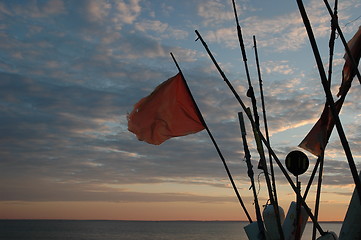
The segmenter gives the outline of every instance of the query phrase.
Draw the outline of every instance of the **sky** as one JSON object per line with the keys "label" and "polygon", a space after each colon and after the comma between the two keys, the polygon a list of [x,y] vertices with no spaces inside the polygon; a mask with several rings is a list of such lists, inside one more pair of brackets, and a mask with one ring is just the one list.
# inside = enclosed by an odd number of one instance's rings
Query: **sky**
{"label": "sky", "polygon": [[[127,128],[127,114],[131,112],[135,103],[152,92],[157,85],[179,73],[169,53],[175,56],[201,112],[224,156],[247,208],[254,220],[253,197],[248,176],[237,113],[243,110],[214,66],[194,31],[199,31],[227,77],[247,106],[251,106],[246,94],[248,86],[236,32],[232,2],[220,0],[150,0],[22,0],[1,0],[0,6],[0,219],[98,219],[121,220],[247,220],[234,193],[220,159],[206,131],[170,139],[158,146],[139,141]],[[306,173],[299,177],[304,191],[317,157],[297,147],[320,116],[326,99],[306,31],[295,1],[236,0],[237,9],[246,49],[251,80],[254,86],[258,106],[261,110],[259,86],[252,37],[256,36],[264,93],[271,146],[282,163],[290,151],[301,150],[309,157],[310,165]],[[333,132],[326,150],[319,220],[343,221],[354,187],[350,170],[337,134]],[[358,99],[360,87],[356,79],[348,95],[340,116],[358,170],[361,169],[361,150],[358,146],[361,141],[361,107]],[[328,68],[330,17],[322,1],[305,0],[304,4],[312,26],[324,66]],[[339,23],[347,41],[351,38],[361,24],[361,1],[348,0],[339,2]],[[269,199],[263,174],[256,167],[259,160],[249,122],[246,121],[247,138],[251,153],[260,205],[265,205]],[[275,165],[275,177],[280,206],[286,211],[295,195],[279,168]],[[332,91],[334,98],[340,85],[344,51],[342,43],[337,36],[332,72]],[[316,187],[315,181],[307,197],[307,204],[314,210]]]}

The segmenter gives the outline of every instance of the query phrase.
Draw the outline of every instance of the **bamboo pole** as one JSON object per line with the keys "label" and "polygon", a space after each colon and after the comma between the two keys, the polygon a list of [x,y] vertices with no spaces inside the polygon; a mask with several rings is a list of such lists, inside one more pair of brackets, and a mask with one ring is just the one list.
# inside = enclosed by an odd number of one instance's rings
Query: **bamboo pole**
{"label": "bamboo pole", "polygon": [[[257,38],[253,35],[254,50],[255,54],[257,70],[259,81],[262,108],[264,123],[266,138],[267,141],[270,145],[270,141],[268,127],[264,97],[263,90],[263,82],[262,80],[260,67],[257,48],[256,39]],[[271,176],[271,181],[275,205],[274,208],[277,221],[278,231],[280,234],[280,239],[283,240],[284,236],[278,207],[279,206],[275,178],[274,170],[273,166],[272,155],[268,151],[269,157],[269,161]]]}
{"label": "bamboo pole", "polygon": [[361,85],[361,76],[356,63],[355,59],[354,59],[348,46],[348,44],[338,23],[338,19],[335,15],[338,13],[333,13],[333,12],[327,0],[324,0],[324,2],[329,13],[340,37],[343,44],[346,52],[351,61],[353,67],[356,72],[356,74]]}
{"label": "bamboo pole", "polygon": [[260,209],[259,205],[258,198],[255,186],[254,177],[253,167],[251,161],[251,155],[248,146],[246,135],[246,130],[242,112],[239,112],[238,115],[240,125],[241,133],[243,144],[245,155],[245,159],[247,166],[247,173],[250,179],[251,183],[252,193],[253,191],[255,210],[257,219],[258,227],[260,231],[263,236],[264,239],[265,237],[265,229],[264,227]]}
{"label": "bamboo pole", "polygon": [[184,81],[187,89],[196,108],[197,113],[200,117],[200,119],[213,143],[220,158],[223,164],[229,179],[240,204],[246,215],[249,222],[251,223],[253,222],[248,212],[235,183],[225,160],[213,136],[204,119],[197,104],[196,103],[190,90],[181,70],[173,54],[171,53],[170,53],[175,64],[181,74]]}
{"label": "bamboo pole", "polygon": [[313,181],[315,175],[317,171],[318,167],[320,163],[320,157],[318,157],[318,158],[312,172],[307,185],[303,196],[304,200],[306,200],[308,193]]}
{"label": "bamboo pole", "polygon": [[[268,126],[266,111],[265,103],[264,99],[263,88],[263,82],[262,80],[260,67],[258,55],[256,40],[256,38],[257,37],[253,36],[254,47],[256,62],[257,69],[259,81],[260,93],[261,97],[262,109],[263,114],[265,131],[266,137],[267,142],[270,144],[270,140]],[[270,170],[271,172],[272,184],[274,195],[275,201],[277,204],[278,206],[278,199],[276,187],[275,180],[273,165],[272,157],[270,153],[269,154]]]}
{"label": "bamboo pole", "polygon": [[[318,179],[317,191],[316,194],[315,209],[314,211],[316,220],[318,219],[319,207],[320,203],[321,191],[322,183],[323,169],[324,159],[324,155],[323,153],[320,157],[320,163]],[[313,226],[312,239],[313,240],[317,239],[316,238],[316,230],[315,226]]]}
{"label": "bamboo pole", "polygon": [[330,88],[326,76],[318,49],[312,29],[312,28],[308,19],[306,11],[303,4],[302,0],[297,0],[298,7],[301,15],[308,35],[318,68],[323,88],[326,95],[327,101],[330,106],[331,112],[333,117],[335,121],[336,128],[338,132],[340,140],[344,149],[345,154],[351,171],[354,182],[359,195],[360,203],[361,205],[361,183],[359,177],[358,179],[358,174],[356,166],[347,140],[340,120],[336,110],[334,102]]}
{"label": "bamboo pole", "polygon": [[[247,92],[247,95],[251,100],[253,111],[254,118],[255,122],[255,126],[259,131],[254,131],[257,147],[261,160],[260,162],[265,174],[265,177],[268,191],[270,200],[272,205],[273,205],[277,223],[278,230],[281,240],[284,239],[282,227],[280,217],[277,198],[276,194],[276,190],[274,182],[274,176],[273,167],[271,164],[271,174],[272,182],[270,179],[268,174],[267,163],[265,156],[264,149],[261,141],[259,140],[258,133],[260,131],[259,114],[258,116],[257,104],[255,96],[253,87],[251,81],[247,61],[247,57],[246,53],[242,34],[241,27],[239,23],[237,11],[235,3],[235,0],[232,0],[235,18],[236,22],[237,34],[244,64],[249,88]],[[258,55],[257,57],[257,64],[258,62]],[[260,69],[258,63],[258,70]],[[258,71],[259,75],[260,77],[260,71]],[[264,108],[264,102],[263,104],[263,110]],[[271,157],[270,161],[272,165]]]}
{"label": "bamboo pole", "polygon": [[239,41],[241,51],[244,64],[245,68],[248,85],[249,88],[247,92],[247,96],[251,99],[254,117],[255,122],[257,127],[259,127],[259,117],[257,108],[256,99],[254,93],[254,91],[250,78],[249,70],[247,61],[247,57],[243,40],[241,28],[239,23],[238,18],[237,12],[235,4],[235,0],[232,0],[233,8],[236,21],[237,33]]}
{"label": "bamboo pole", "polygon": [[[262,134],[258,129],[255,130],[259,132],[259,136],[264,145],[267,147],[268,151],[270,151],[272,156],[287,180],[293,190],[300,198],[305,210],[313,222],[316,226],[321,235],[325,234],[321,227],[315,219],[310,209],[307,204],[301,196],[297,189],[297,187],[293,182],[288,173],[282,164],[273,150],[270,145]],[[197,30],[194,30],[198,37],[196,40],[198,40],[199,39],[206,50],[209,56],[223,79],[230,89],[246,114],[253,127],[255,126],[255,123],[253,119],[252,114],[247,111],[247,107],[246,106],[238,94],[235,90],[230,82],[218,64],[213,55],[210,51],[207,45]]]}

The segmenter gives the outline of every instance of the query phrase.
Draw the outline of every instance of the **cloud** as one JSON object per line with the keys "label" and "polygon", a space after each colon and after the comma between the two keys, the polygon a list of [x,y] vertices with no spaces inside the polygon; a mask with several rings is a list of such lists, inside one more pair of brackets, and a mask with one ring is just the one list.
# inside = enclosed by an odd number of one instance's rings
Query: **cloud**
{"label": "cloud", "polygon": [[[226,20],[228,21],[233,19],[234,15],[232,9],[228,4],[226,5],[221,1],[204,1],[199,4],[197,9],[198,13],[198,15],[202,17],[203,19],[203,24],[207,26],[207,25],[212,24],[218,24],[223,22]],[[230,8],[226,8],[226,6],[228,7]]]}
{"label": "cloud", "polygon": [[[167,183],[189,187],[200,186],[216,192],[230,187],[223,165],[206,132],[171,139],[160,146],[155,146],[139,142],[133,134],[128,131],[126,115],[140,98],[149,94],[159,84],[178,72],[169,55],[172,51],[179,62],[193,94],[241,190],[249,188],[237,114],[242,109],[199,44],[194,42],[193,28],[200,26],[206,34],[206,39],[214,43],[214,52],[222,68],[247,106],[251,106],[250,101],[245,95],[247,88],[245,74],[241,65],[231,5],[218,1],[202,1],[194,5],[194,1],[185,1],[179,5],[164,1],[157,9],[152,1],[47,1],[31,1],[21,5],[16,0],[0,4],[1,23],[0,60],[0,131],[1,153],[0,170],[2,200],[18,201],[113,201],[117,202],[142,201],[226,202],[234,200],[225,194],[210,196],[204,193],[161,190],[157,192],[136,191],[131,185],[141,184],[163,184]],[[305,68],[301,62],[307,37],[296,10],[275,17],[264,15],[250,17],[244,13],[248,7],[254,14],[262,10],[245,1],[238,8],[248,50],[252,44],[248,37],[256,33],[259,44],[259,49],[264,57],[262,64],[267,112],[272,143],[281,160],[298,142],[318,118],[324,103],[324,95],[312,63]],[[353,183],[342,176],[349,174],[347,166],[339,157],[343,152],[336,138],[331,138],[325,168],[325,183],[330,186],[338,186]],[[358,118],[351,113],[360,112],[358,105],[358,84],[354,83],[341,114],[346,118],[352,116],[345,124],[358,162],[360,155],[356,145],[360,142]],[[324,18],[315,18],[322,6],[309,4],[317,14],[311,18],[318,36],[325,39],[329,22]],[[260,173],[256,168],[258,157],[249,121],[245,121],[256,175]],[[280,185],[287,184],[283,175],[276,169],[276,176]],[[342,54],[339,54],[334,67],[342,67]],[[333,88],[337,88],[339,83],[335,79]],[[258,79],[252,70],[252,80]],[[250,56],[251,70],[255,67]],[[260,107],[258,87],[256,93]],[[188,15],[188,10],[197,14]],[[284,54],[275,56],[278,51]]]}
{"label": "cloud", "polygon": [[64,2],[61,0],[51,0],[49,1],[48,1],[43,4],[38,4],[37,1],[29,1],[24,4],[18,4],[15,2],[9,2],[5,4],[5,3],[1,5],[2,12],[6,13],[13,16],[14,15],[21,16],[25,18],[43,18],[63,14],[67,11],[65,9]]}
{"label": "cloud", "polygon": [[294,70],[289,66],[287,61],[283,60],[285,61],[277,62],[273,62],[273,61],[265,63],[264,64],[265,67],[264,68],[267,74],[268,73],[280,73],[286,75],[290,75],[294,73]]}
{"label": "cloud", "polygon": [[[293,12],[289,12],[275,17],[269,18],[262,16],[252,16],[240,19],[240,23],[244,37],[245,45],[252,45],[250,36],[255,35],[259,46],[264,48],[267,47],[272,47],[274,51],[284,52],[287,51],[294,51],[306,45],[308,41],[308,37],[299,12],[296,8]],[[328,37],[330,33],[330,18],[325,6],[322,2],[311,1],[305,6],[312,25],[314,34],[318,38]],[[235,42],[235,27],[233,26],[229,28],[219,28],[208,33],[208,37],[210,41],[215,41],[219,43],[226,43],[228,47],[238,48],[238,40]],[[234,17],[229,11],[227,15],[218,9],[213,11],[211,10],[206,11],[214,22],[227,20],[229,22],[235,22]],[[351,6],[348,4],[342,4],[341,8],[347,10]],[[220,12],[223,18],[214,17]],[[215,10],[218,3],[214,3]],[[206,18],[207,14],[201,15]],[[348,18],[344,16],[343,19],[345,20]],[[205,24],[207,26],[207,20]]]}
{"label": "cloud", "polygon": [[128,24],[132,24],[136,19],[139,15],[141,11],[140,1],[138,0],[129,0],[129,2],[128,3],[122,0],[123,1],[119,1],[115,4],[117,5],[116,7],[118,11],[118,16],[122,23],[123,22]]}
{"label": "cloud", "polygon": [[148,20],[146,21],[135,25],[135,29],[136,28],[140,31],[146,32],[145,31],[147,30],[154,31],[158,33],[163,33],[168,28],[168,24],[160,22],[159,20],[155,20],[151,21],[152,20]]}
{"label": "cloud", "polygon": [[105,19],[107,17],[112,6],[108,2],[102,1],[89,1],[87,7],[87,12],[89,13],[88,18],[89,21],[93,22],[100,21],[104,21],[104,17]]}
{"label": "cloud", "polygon": [[171,39],[178,39],[176,40],[185,39],[188,35],[189,34],[185,31],[180,29],[175,29],[171,27],[166,23],[164,23],[158,20],[154,21],[150,20],[146,20],[148,21],[139,22],[135,24],[135,29],[142,32],[146,33],[150,33],[148,36],[157,40],[170,38]]}

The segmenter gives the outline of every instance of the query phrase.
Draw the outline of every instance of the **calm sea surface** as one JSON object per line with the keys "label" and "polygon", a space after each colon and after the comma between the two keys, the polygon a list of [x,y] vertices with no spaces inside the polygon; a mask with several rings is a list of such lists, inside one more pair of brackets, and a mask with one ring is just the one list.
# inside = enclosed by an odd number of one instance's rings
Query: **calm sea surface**
{"label": "calm sea surface", "polygon": [[[111,240],[115,239],[120,240],[238,240],[247,239],[246,235],[243,228],[248,223],[242,222],[206,221],[204,222],[192,221],[113,221],[89,220],[91,221],[73,220],[0,220],[0,240]],[[339,233],[341,227],[341,223],[321,223],[322,229]],[[311,239],[312,228],[312,224],[308,223],[302,239],[306,240]]]}

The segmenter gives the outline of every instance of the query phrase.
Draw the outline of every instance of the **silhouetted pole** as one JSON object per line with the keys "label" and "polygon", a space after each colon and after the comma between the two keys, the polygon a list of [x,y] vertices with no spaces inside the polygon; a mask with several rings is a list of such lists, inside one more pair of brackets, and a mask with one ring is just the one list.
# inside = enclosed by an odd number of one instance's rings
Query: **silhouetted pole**
{"label": "silhouetted pole", "polygon": [[[253,36],[254,48],[256,61],[257,69],[259,80],[260,91],[262,107],[265,129],[266,139],[269,144],[270,144],[269,132],[268,128],[268,124],[267,120],[265,104],[263,90],[263,83],[261,75],[260,65],[259,64],[258,53],[257,49],[256,40],[255,36]],[[272,184],[274,195],[275,202],[278,206],[278,198],[276,188],[274,172],[272,159],[272,155],[269,153],[270,170],[271,172]]]}
{"label": "silhouetted pole", "polygon": [[[315,219],[310,209],[307,204],[304,200],[300,195],[295,184],[293,182],[286,170],[269,144],[265,138],[262,134],[258,129],[256,129],[260,138],[263,143],[271,153],[271,154],[290,185],[295,193],[300,196],[301,200],[302,203],[305,209],[305,210],[311,219],[312,221],[316,226],[321,235],[324,235],[325,233],[322,229],[318,222]],[[199,39],[206,50],[209,56],[225,82],[228,86],[236,98],[249,119],[253,128],[255,128],[255,123],[253,119],[252,114],[248,111],[246,110],[248,109],[238,94],[235,90],[230,82],[218,64],[213,55],[210,51],[207,45],[197,30],[194,30],[198,37],[196,40],[198,40]]]}
{"label": "silhouetted pole", "polygon": [[360,200],[361,205],[361,183],[358,174],[356,166],[347,140],[340,120],[336,110],[334,102],[330,88],[326,76],[318,49],[313,32],[304,7],[302,0],[297,0],[298,7],[301,15],[308,35],[318,68],[322,84],[326,95],[327,101],[330,106],[331,111],[339,136],[340,140],[345,152],[352,175],[355,184]]}
{"label": "silhouetted pole", "polygon": [[352,64],[353,68],[355,71],[357,76],[360,83],[361,85],[361,76],[357,65],[355,60],[352,55],[345,38],[340,27],[339,28],[338,20],[337,16],[334,16],[338,13],[333,13],[331,8],[327,0],[324,0],[324,2],[329,13],[335,26],[343,44],[345,48],[345,50]]}
{"label": "silhouetted pole", "polygon": [[[324,153],[322,153],[322,154],[320,157],[320,165],[319,169],[318,182],[316,195],[315,208],[314,212],[316,220],[318,219],[319,208],[320,202],[321,193],[322,181],[323,171],[324,157]],[[315,226],[313,226],[312,239],[313,240],[317,239],[316,238],[316,231]]]}
{"label": "silhouetted pole", "polygon": [[172,58],[181,74],[184,81],[187,89],[196,108],[197,113],[200,117],[200,119],[213,143],[222,162],[226,171],[233,188],[241,206],[243,209],[250,223],[252,223],[253,222],[249,214],[241,197],[239,193],[235,183],[228,167],[222,153],[221,152],[213,136],[204,119],[195,101],[186,81],[180,68],[173,54],[171,53]]}
{"label": "silhouetted pole", "polygon": [[247,62],[247,58],[241,29],[238,19],[237,11],[236,9],[235,2],[236,1],[232,0],[237,30],[237,34],[239,42],[243,60],[245,68],[248,85],[249,88],[247,92],[247,96],[251,99],[254,117],[254,121],[255,121],[257,127],[259,127],[259,117],[257,108],[256,99],[254,94],[254,90],[251,83],[249,71]]}
{"label": "silhouetted pole", "polygon": [[242,112],[239,112],[238,115],[240,126],[243,144],[245,155],[245,159],[247,166],[247,173],[250,179],[251,183],[251,187],[253,192],[255,209],[257,219],[258,227],[260,231],[264,238],[265,238],[265,231],[259,205],[257,193],[255,188],[254,175],[253,167],[251,161],[251,155],[248,146],[246,135],[246,130]]}

